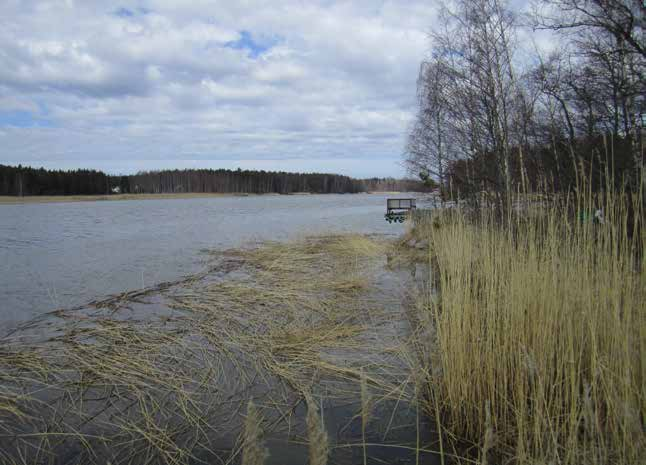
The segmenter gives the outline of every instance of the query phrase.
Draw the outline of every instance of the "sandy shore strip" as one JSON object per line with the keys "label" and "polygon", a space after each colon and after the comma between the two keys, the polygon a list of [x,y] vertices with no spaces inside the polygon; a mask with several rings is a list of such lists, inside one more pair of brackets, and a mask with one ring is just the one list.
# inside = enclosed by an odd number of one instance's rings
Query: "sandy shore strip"
{"label": "sandy shore strip", "polygon": [[0,196],[0,205],[7,204],[48,203],[73,202],[98,201],[113,201],[136,200],[165,199],[179,199],[200,198],[223,197],[238,197],[268,195],[281,195],[279,194],[260,194],[238,193],[163,193],[161,194],[123,194],[101,195],[71,195],[67,196],[63,195],[57,196]]}
{"label": "sandy shore strip", "polygon": [[[49,196],[45,195],[41,196],[36,195],[30,196],[0,196],[0,205],[43,203],[80,202],[93,201],[114,201],[137,200],[164,199],[184,199],[197,198],[230,197],[265,196],[294,195],[313,195],[313,193],[305,192],[297,192],[288,194],[270,193],[259,194],[251,193],[171,193],[149,194],[121,194],[99,195],[61,195]],[[363,192],[362,194],[372,194],[376,195],[391,194],[397,194],[394,192]]]}

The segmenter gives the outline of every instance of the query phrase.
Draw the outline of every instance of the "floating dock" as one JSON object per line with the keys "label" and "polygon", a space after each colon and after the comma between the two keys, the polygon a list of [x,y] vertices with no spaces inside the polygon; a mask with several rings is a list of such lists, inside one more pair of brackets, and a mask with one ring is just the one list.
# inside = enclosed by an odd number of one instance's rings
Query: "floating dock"
{"label": "floating dock", "polygon": [[403,223],[412,211],[416,209],[416,198],[398,198],[396,199],[387,199],[387,210],[385,216],[386,221],[390,223],[396,222]]}

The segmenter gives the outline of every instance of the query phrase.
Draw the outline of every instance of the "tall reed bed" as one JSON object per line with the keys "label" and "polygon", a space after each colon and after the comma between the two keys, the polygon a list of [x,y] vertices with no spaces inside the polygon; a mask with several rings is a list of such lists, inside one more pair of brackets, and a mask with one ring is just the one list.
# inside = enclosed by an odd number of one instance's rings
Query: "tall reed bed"
{"label": "tall reed bed", "polygon": [[[477,445],[479,463],[488,463],[637,464],[646,461],[645,432],[646,410],[646,283],[644,269],[643,196],[619,193],[602,197],[589,194],[527,203],[513,202],[502,220],[490,209],[474,215],[462,210],[417,225],[417,234],[428,237],[439,289],[422,307],[431,313],[436,343],[430,358],[433,366],[427,381],[430,399],[439,399],[443,430]],[[591,212],[603,208],[604,224],[591,221]]]}

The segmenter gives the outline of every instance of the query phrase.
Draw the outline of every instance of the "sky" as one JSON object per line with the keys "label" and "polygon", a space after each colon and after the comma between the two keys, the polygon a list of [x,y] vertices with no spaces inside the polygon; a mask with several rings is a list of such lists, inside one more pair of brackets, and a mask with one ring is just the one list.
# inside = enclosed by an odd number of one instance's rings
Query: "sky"
{"label": "sky", "polygon": [[68,169],[94,168],[115,174],[127,174],[142,170],[197,167],[332,172],[361,177],[406,175],[401,162],[407,134],[416,110],[416,82],[420,63],[429,53],[428,33],[437,17],[432,0],[275,1],[249,0],[151,0],[112,2],[96,0],[0,0],[0,163]]}

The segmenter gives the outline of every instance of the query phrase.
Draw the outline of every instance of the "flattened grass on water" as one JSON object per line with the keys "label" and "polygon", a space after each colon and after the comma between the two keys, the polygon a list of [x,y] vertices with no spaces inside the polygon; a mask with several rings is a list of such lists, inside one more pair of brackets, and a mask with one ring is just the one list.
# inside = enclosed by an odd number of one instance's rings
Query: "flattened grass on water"
{"label": "flattened grass on water", "polygon": [[[243,453],[243,460],[260,461],[262,448],[234,447],[241,431],[258,437],[259,409],[249,404],[250,395],[262,399],[264,406],[280,411],[263,424],[274,427],[291,419],[290,409],[304,396],[310,396],[317,379],[326,376],[358,383],[365,362],[336,358],[328,353],[365,349],[361,336],[374,321],[388,302],[376,302],[364,291],[369,287],[371,267],[377,266],[385,245],[381,240],[358,236],[339,236],[304,240],[290,244],[268,244],[257,249],[230,251],[230,255],[245,265],[238,278],[209,284],[196,280],[185,281],[180,289],[163,288],[174,310],[168,314],[130,314],[118,298],[104,308],[56,313],[61,322],[49,327],[52,337],[30,343],[17,333],[4,340],[0,366],[0,463],[22,464],[64,459],[71,463],[164,463],[177,464],[234,460],[218,448],[228,436],[235,455]],[[397,373],[392,378],[372,376],[370,381],[373,391],[397,392]],[[314,432],[316,405],[308,401],[308,427],[320,441],[325,431]],[[319,441],[314,456],[318,463],[325,464],[327,445]],[[369,348],[378,358],[377,349]]]}

